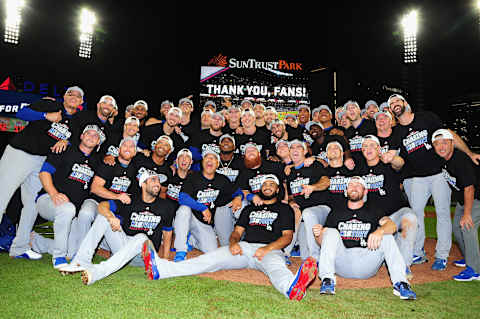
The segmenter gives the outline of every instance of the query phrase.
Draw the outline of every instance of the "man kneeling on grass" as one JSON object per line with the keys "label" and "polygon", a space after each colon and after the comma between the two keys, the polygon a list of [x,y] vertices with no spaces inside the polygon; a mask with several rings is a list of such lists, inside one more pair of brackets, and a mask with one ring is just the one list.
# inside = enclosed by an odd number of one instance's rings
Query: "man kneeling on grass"
{"label": "man kneeling on grass", "polygon": [[[153,171],[147,170],[139,177],[139,184],[141,188],[141,195],[133,197],[130,205],[126,205],[119,201],[105,201],[100,203],[98,207],[99,212],[89,232],[81,244],[76,256],[69,265],[59,269],[61,273],[73,273],[82,271],[82,283],[89,285],[108,276],[121,268],[137,255],[141,253],[143,243],[150,239],[155,243],[154,247],[158,250],[163,239],[163,246],[162,255],[167,259],[171,245],[172,231],[172,223],[175,213],[175,206],[172,202],[158,197],[162,181],[166,181],[166,176],[160,175]],[[104,236],[113,253],[109,259],[98,264],[92,264],[92,258],[96,248]]]}
{"label": "man kneeling on grass", "polygon": [[321,247],[319,266],[319,276],[322,281],[320,294],[335,294],[335,273],[346,278],[366,279],[375,275],[385,260],[389,271],[391,280],[394,285],[393,293],[403,299],[416,299],[416,295],[411,289],[406,277],[406,265],[393,236],[396,231],[396,224],[380,210],[375,210],[365,205],[368,191],[366,184],[362,177],[356,176],[351,178],[347,185],[346,194],[348,200],[346,206],[345,203],[332,207],[332,212],[328,216],[324,227],[319,224],[312,227],[317,242]]}
{"label": "man kneeling on grass", "polygon": [[[304,297],[308,285],[315,279],[317,272],[317,261],[309,256],[303,263],[295,276],[291,272],[285,265],[284,253],[280,250],[287,246],[292,241],[294,225],[294,215],[292,209],[286,204],[281,203],[278,198],[279,186],[279,179],[274,175],[270,174],[264,176],[261,181],[261,190],[259,194],[263,201],[261,206],[250,205],[244,208],[229,239],[229,246],[224,246],[195,258],[175,263],[159,258],[151,241],[145,241],[143,248],[143,254],[146,272],[149,279],[155,280],[173,277],[193,275],[227,269],[253,268],[263,272],[268,276],[274,287],[288,298],[294,300],[300,300]],[[244,239],[240,241],[244,234]]]}

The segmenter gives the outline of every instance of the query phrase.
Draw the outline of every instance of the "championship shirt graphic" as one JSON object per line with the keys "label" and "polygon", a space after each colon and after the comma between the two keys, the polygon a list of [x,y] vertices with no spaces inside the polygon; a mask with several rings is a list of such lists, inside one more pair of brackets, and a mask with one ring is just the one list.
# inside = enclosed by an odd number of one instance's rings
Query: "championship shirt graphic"
{"label": "championship shirt graphic", "polygon": [[310,145],[312,145],[314,141],[310,135],[308,133],[304,132],[303,134],[303,138],[305,142],[306,142]]}
{"label": "championship shirt graphic", "polygon": [[202,147],[202,154],[208,151],[212,151],[216,153],[216,154],[220,154],[220,149],[219,145],[212,143],[210,144],[203,144]]}
{"label": "championship shirt graphic", "polygon": [[228,167],[217,168],[216,172],[225,176],[232,182],[236,182],[235,181],[238,176],[239,172],[239,170],[235,170]]}
{"label": "championship shirt graphic", "polygon": [[350,139],[349,138],[350,150],[352,152],[360,152],[362,148],[363,138],[362,136],[356,136]]}
{"label": "championship shirt graphic", "polygon": [[153,230],[157,227],[161,220],[161,216],[154,215],[154,214],[148,211],[141,212],[133,212],[130,219],[131,221],[129,229],[137,231],[144,231],[149,235],[153,235]]}
{"label": "championship shirt graphic", "polygon": [[403,146],[404,144],[406,150],[409,154],[415,151],[424,147],[427,149],[425,150],[429,150],[433,147],[428,143],[428,132],[427,130],[423,130],[419,132],[417,131],[413,131],[404,139],[403,140]]}
{"label": "championship shirt graphic", "polygon": [[249,185],[252,191],[252,193],[256,193],[260,191],[262,178],[265,174],[260,174],[250,179],[249,180]]}
{"label": "championship shirt graphic", "polygon": [[442,174],[444,178],[447,182],[449,184],[457,191],[460,191],[456,184],[457,184],[456,178],[450,175],[447,170],[443,168],[442,170]]}
{"label": "championship shirt graphic", "polygon": [[344,193],[347,187],[349,180],[349,178],[348,177],[340,176],[332,176],[334,177],[330,177],[330,182],[329,191],[332,193]]}
{"label": "championship shirt graphic", "polygon": [[340,222],[337,227],[342,238],[342,240],[352,240],[360,243],[360,247],[367,247],[367,237],[371,228],[371,223],[364,223],[356,219],[355,219],[344,222]]}
{"label": "championship shirt graphic", "polygon": [[302,185],[309,185],[310,181],[310,178],[308,177],[297,177],[297,178],[289,183],[292,195],[295,196],[296,196],[300,195],[303,189]]}
{"label": "championship shirt graphic", "polygon": [[173,200],[178,201],[179,195],[181,189],[181,185],[178,185],[168,184],[166,194],[167,197]]}
{"label": "championship shirt graphic", "polygon": [[278,213],[269,211],[264,209],[265,210],[257,211],[252,211],[249,215],[249,225],[252,226],[259,226],[263,227],[267,230],[272,231],[272,226],[273,222],[277,219],[278,215]]}
{"label": "championship shirt graphic", "polygon": [[382,154],[384,154],[388,152],[389,150],[389,146],[388,144],[383,146],[380,148],[381,155]]}
{"label": "championship shirt graphic", "polygon": [[57,140],[67,140],[71,137],[71,133],[68,126],[64,124],[54,122],[53,124],[52,122],[50,129],[49,129],[47,134],[53,138]]}
{"label": "championship shirt graphic", "polygon": [[72,180],[74,180],[84,184],[84,189],[88,189],[88,185],[90,181],[94,175],[94,171],[86,164],[74,164],[72,168],[72,170],[68,178]]}
{"label": "championship shirt graphic", "polygon": [[109,189],[111,191],[115,193],[126,193],[131,184],[130,178],[123,176],[121,177],[114,177],[111,185]]}
{"label": "championship shirt graphic", "polygon": [[370,175],[363,176],[364,180],[365,180],[368,191],[369,192],[377,192],[382,196],[386,195],[386,193],[384,189],[383,190],[384,182],[384,176],[383,174],[379,175],[369,174]]}
{"label": "championship shirt graphic", "polygon": [[215,208],[214,202],[219,194],[220,190],[217,190],[209,188],[209,189],[202,190],[198,191],[196,196],[198,202],[204,204],[210,208],[211,209]]}
{"label": "championship shirt graphic", "polygon": [[107,150],[106,155],[110,155],[116,157],[118,157],[119,151],[119,147],[117,147],[112,145],[110,146],[109,146]]}
{"label": "championship shirt graphic", "polygon": [[326,151],[323,151],[319,153],[316,157],[318,159],[323,160],[328,163],[329,162],[328,160]]}

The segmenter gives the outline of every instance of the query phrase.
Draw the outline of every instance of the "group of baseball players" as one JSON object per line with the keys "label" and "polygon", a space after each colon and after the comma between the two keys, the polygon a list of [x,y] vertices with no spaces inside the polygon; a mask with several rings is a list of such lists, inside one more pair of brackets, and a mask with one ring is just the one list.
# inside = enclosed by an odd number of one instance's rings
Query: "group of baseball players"
{"label": "group of baseball players", "polygon": [[[437,218],[437,241],[432,271],[445,271],[452,243],[452,230],[464,258],[452,263],[465,269],[452,278],[458,281],[480,280],[478,229],[480,222],[480,155],[473,153],[456,133],[443,127],[439,118],[432,112],[414,112],[404,97],[395,93],[379,107],[375,101],[368,101],[363,112],[357,102],[349,101],[334,111],[324,104],[312,109],[306,105],[298,105],[297,114],[288,114],[281,120],[275,108],[246,99],[237,106],[228,101],[218,109],[213,100],[204,103],[199,122],[193,116],[194,104],[190,98],[182,98],[176,106],[169,101],[161,102],[159,118],[149,116],[148,102],[140,100],[127,107],[124,116],[120,115],[115,99],[109,95],[102,96],[94,109],[80,111],[85,92],[76,86],[67,89],[61,101],[46,97],[18,111],[17,117],[29,122],[25,129],[12,138],[0,161],[0,221],[15,191],[20,187],[23,206],[16,234],[9,251],[11,258],[40,259],[44,252],[52,256],[53,267],[63,274],[81,272],[82,282],[89,285],[117,271],[127,264],[145,267],[146,276],[152,280],[230,269],[253,268],[266,274],[275,288],[290,299],[302,300],[309,284],[318,276],[321,281],[320,294],[335,294],[336,276],[364,279],[374,276],[385,261],[395,295],[407,300],[417,299],[408,281],[413,277],[412,266],[427,262],[424,246],[425,239],[424,208],[432,196]],[[53,240],[31,230],[38,216],[53,222]],[[98,247],[111,252],[111,257],[97,265],[91,262]],[[295,275],[287,267],[295,255],[304,261]],[[450,209],[452,193],[457,204],[452,225]],[[203,252],[200,256],[186,259],[193,247]],[[174,250],[173,262],[168,260]]]}

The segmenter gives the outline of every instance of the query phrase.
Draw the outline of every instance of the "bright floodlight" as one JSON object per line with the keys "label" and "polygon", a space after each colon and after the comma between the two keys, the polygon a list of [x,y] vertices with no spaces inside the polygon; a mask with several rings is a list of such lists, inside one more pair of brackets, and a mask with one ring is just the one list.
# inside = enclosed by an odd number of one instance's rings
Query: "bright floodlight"
{"label": "bright floodlight", "polygon": [[6,16],[5,27],[4,40],[6,43],[17,44],[19,39],[21,19],[22,8],[23,8],[25,4],[23,0],[5,0],[6,10]]}
{"label": "bright floodlight", "polygon": [[404,63],[414,63],[418,62],[417,55],[417,38],[416,40],[418,25],[418,15],[416,10],[413,10],[402,18],[402,25],[404,36]]}
{"label": "bright floodlight", "polygon": [[93,38],[94,26],[96,22],[96,18],[94,13],[85,8],[81,10],[79,30],[80,30],[80,38],[79,56],[83,58],[87,58],[87,59],[91,57],[91,53],[93,42]]}
{"label": "bright floodlight", "polygon": [[477,9],[480,10],[480,0],[477,0],[476,5]]}

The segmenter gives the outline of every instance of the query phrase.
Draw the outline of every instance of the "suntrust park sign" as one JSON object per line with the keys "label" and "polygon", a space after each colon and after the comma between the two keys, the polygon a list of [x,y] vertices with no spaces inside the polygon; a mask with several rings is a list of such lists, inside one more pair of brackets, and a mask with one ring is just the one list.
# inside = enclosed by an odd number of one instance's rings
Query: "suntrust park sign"
{"label": "suntrust park sign", "polygon": [[299,71],[303,71],[302,63],[293,62],[284,60],[272,61],[271,62],[257,61],[256,59],[250,58],[246,60],[241,60],[234,58],[227,59],[227,57],[220,54],[214,57],[209,61],[208,65],[214,65],[223,67],[227,67],[238,69],[257,69],[278,70]]}

